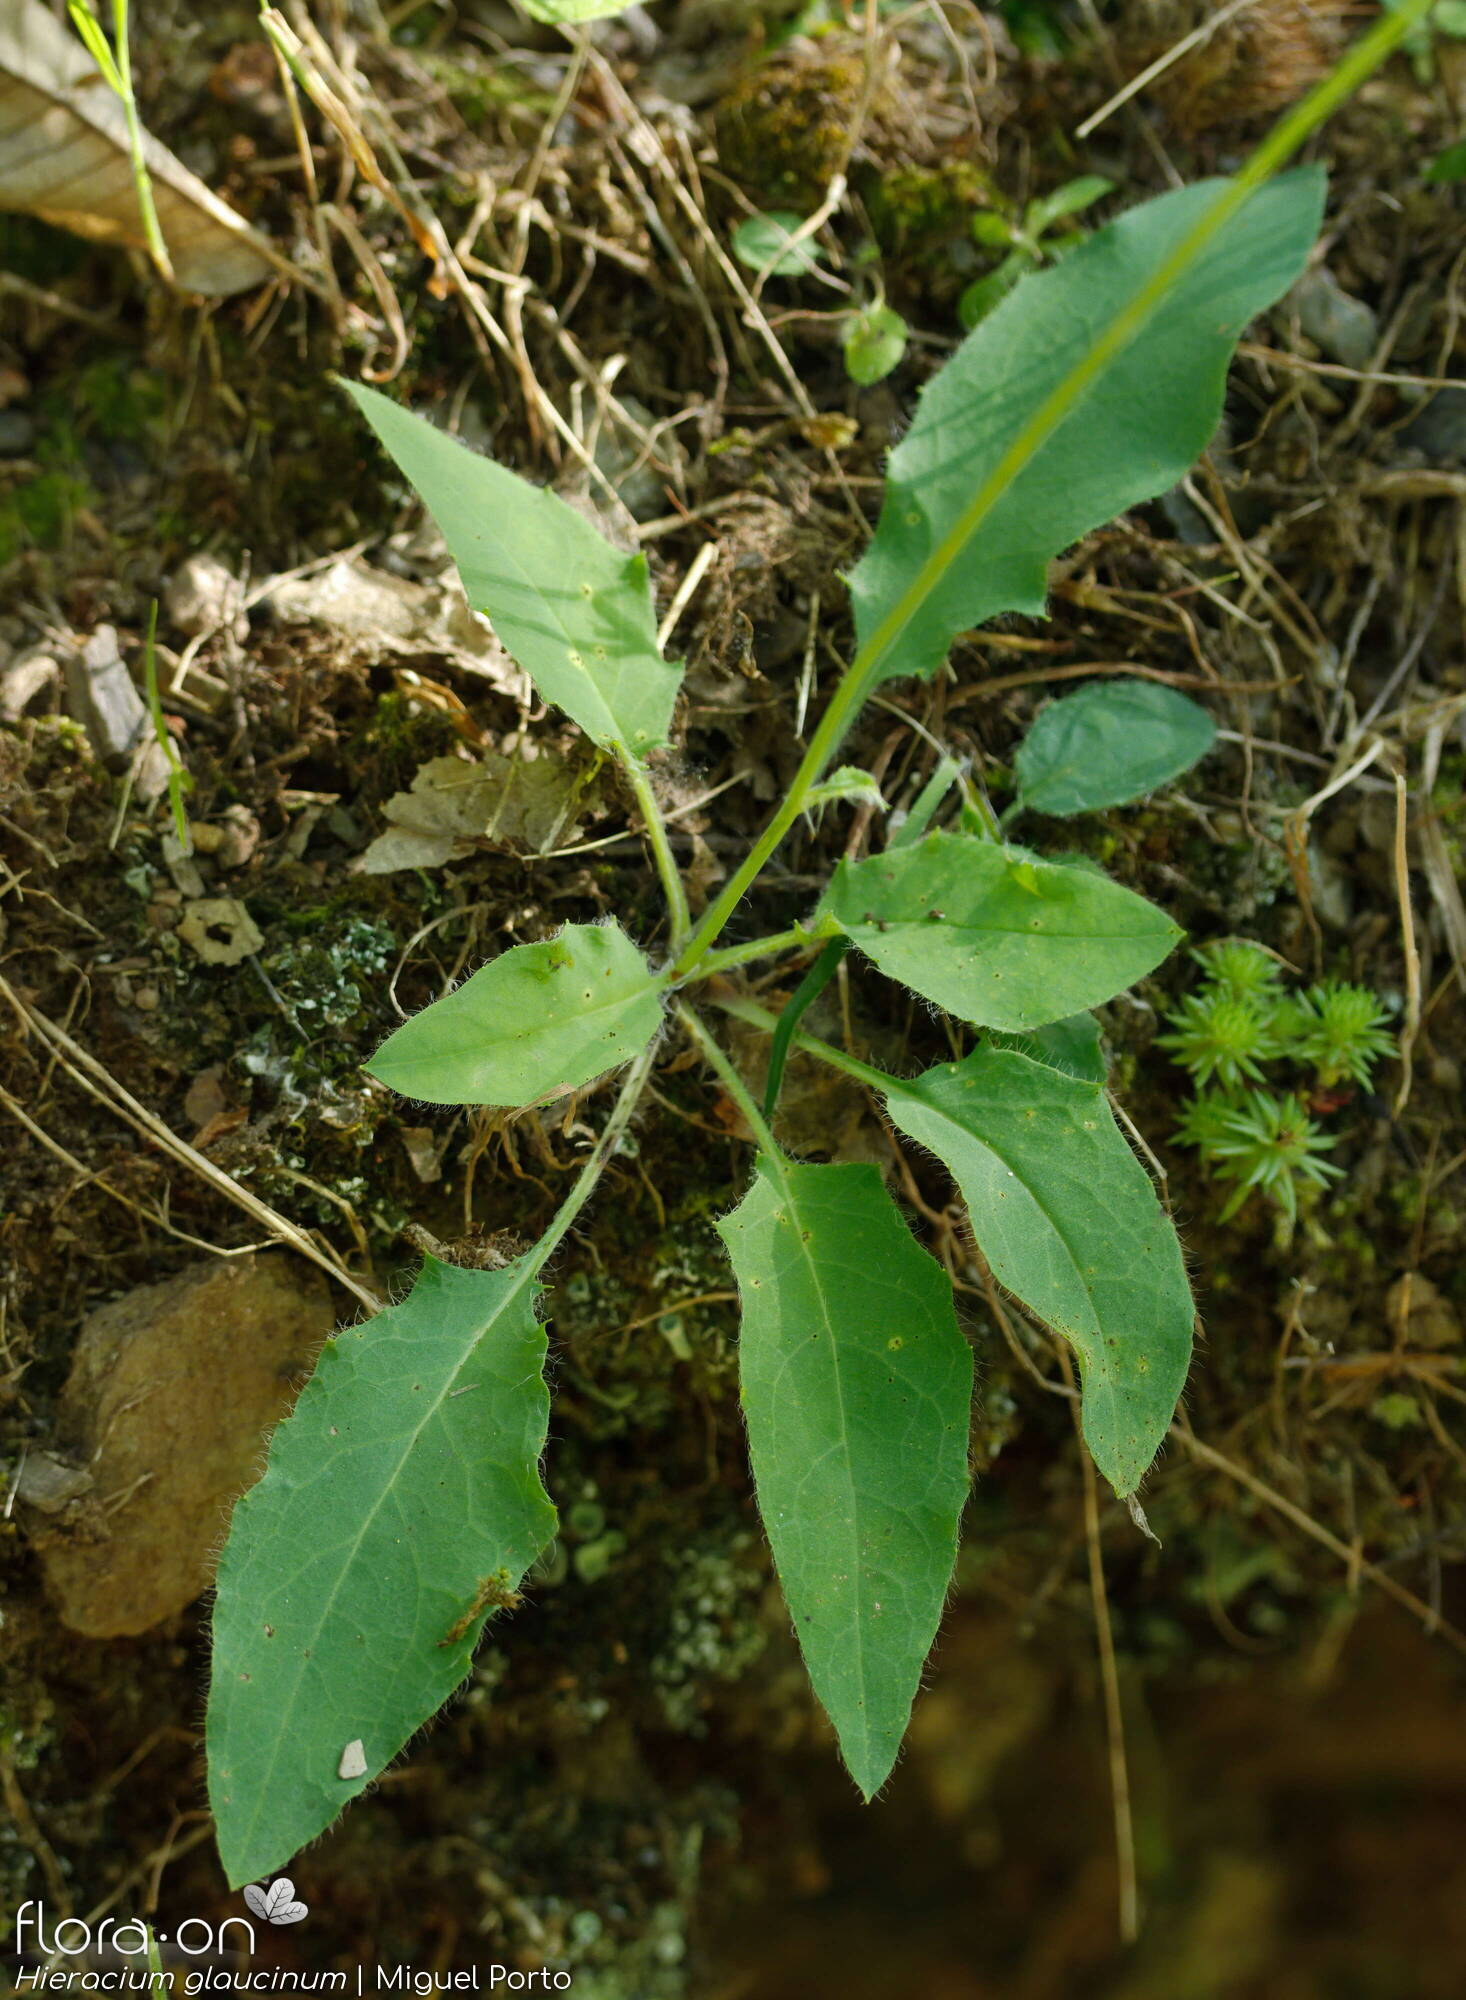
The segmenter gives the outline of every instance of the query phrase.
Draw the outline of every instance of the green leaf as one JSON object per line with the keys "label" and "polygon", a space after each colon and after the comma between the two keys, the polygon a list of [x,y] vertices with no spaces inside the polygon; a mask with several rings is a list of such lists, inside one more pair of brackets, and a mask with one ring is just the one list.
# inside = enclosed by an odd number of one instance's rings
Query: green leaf
{"label": "green leaf", "polygon": [[1030,203],[1024,214],[1024,232],[1033,237],[1039,237],[1056,222],[1081,212],[1114,191],[1115,183],[1101,176],[1087,175],[1069,181],[1053,192]]}
{"label": "green leaf", "polygon": [[1067,816],[1133,802],[1190,768],[1213,747],[1217,728],[1205,709],[1168,687],[1136,678],[1094,683],[1045,707],[1017,751],[1015,762],[1021,806],[1053,816]]}
{"label": "green leaf", "polygon": [[442,531],[472,607],[490,618],[498,637],[546,698],[558,705],[603,749],[623,745],[637,755],[666,742],[682,668],[661,658],[656,641],[656,623],[645,558],[621,554],[567,502],[470,450],[376,391],[346,382],[347,390]]}
{"label": "green leaf", "polygon": [[1008,248],[1012,244],[1014,236],[1014,225],[1007,216],[997,210],[978,210],[971,219],[970,233],[974,242],[981,247],[989,249]]}
{"label": "green leaf", "polygon": [[845,765],[833,771],[810,791],[805,802],[806,810],[812,811],[830,803],[843,802],[871,804],[875,809],[883,809],[886,803],[876,780],[871,773],[859,767]]}
{"label": "green leaf", "polygon": [[1026,250],[1018,249],[1009,253],[993,271],[974,281],[965,288],[958,300],[958,316],[962,326],[973,329],[996,308],[1013,290],[1021,278],[1033,269],[1033,260]]}
{"label": "green leaf", "polygon": [[1037,1027],[1020,1035],[1012,1035],[999,1031],[988,1031],[988,1041],[991,1046],[1012,1050],[1073,1077],[1103,1085],[1107,1078],[1107,1067],[1101,1044],[1099,1024],[1093,1014],[1086,1012]]}
{"label": "green leaf", "polygon": [[532,19],[554,25],[583,23],[608,18],[625,11],[632,0],[521,0],[524,10]]}
{"label": "green leaf", "polygon": [[[498,1272],[455,1269],[428,1257],[407,1299],[330,1341],[291,1415],[274,1435],[266,1475],[237,1505],[218,1575],[208,1736],[210,1794],[226,1876],[233,1887],[274,1871],[322,1831],[383,1770],[463,1679],[487,1610],[506,1601],[554,1531],[556,1517],[537,1470],[547,1431],[546,1335],[534,1312],[538,1287],[532,1253]],[[341,1777],[344,1754],[358,1744],[357,1776]]]}
{"label": "green leaf", "polygon": [[1466,140],[1462,140],[1446,148],[1435,157],[1425,174],[1424,179],[1430,183],[1453,183],[1466,179]]}
{"label": "green leaf", "polygon": [[964,1060],[888,1086],[889,1111],[901,1130],[948,1165],[969,1208],[974,1235],[997,1280],[1073,1345],[1083,1374],[1083,1434],[1097,1465],[1122,1497],[1137,1487],[1166,1433],[1189,1368],[1194,1310],[1179,1243],[1147,1175],[1120,1133],[1100,1085],[1077,1080],[1011,1051],[986,1046]]}
{"label": "green leaf", "polygon": [[738,1208],[720,1224],[742,1300],[741,1389],[760,1510],[813,1686],[834,1724],[846,1764],[867,1799],[882,1785],[896,1757],[954,1568],[958,1522],[966,1494],[972,1362],[954,1317],[950,1285],[940,1267],[916,1244],[873,1166],[796,1165],[761,1157],[754,1183]]}
{"label": "green leaf", "polygon": [[1024,444],[1025,429],[1147,292],[1155,275],[1217,199],[1220,183],[1202,183],[1152,200],[1092,235],[1054,268],[1025,277],[925,388],[913,426],[893,452],[878,533],[850,578],[857,630],[873,681],[936,671],[956,635],[1003,611],[1043,613],[1048,559],[1090,530],[1177,482],[1204,448],[1217,424],[1232,347],[1250,319],[1282,294],[1301,271],[1319,224],[1324,184],[1320,171],[1308,168],[1265,185],[1213,235],[1130,339],[1104,364],[1042,443]]}
{"label": "green leaf", "polygon": [[393,1032],[367,1066],[370,1073],[404,1096],[435,1104],[483,1104],[518,1107],[579,1086],[632,1058],[651,1038],[661,1022],[661,984],[642,955],[615,923],[593,926],[568,924],[551,940],[511,948]]}
{"label": "green leaf", "polygon": [[1183,935],[1163,913],[1137,895],[1082,864],[1046,862],[1017,848],[938,831],[915,844],[856,862],[842,861],[819,911],[889,975],[968,1022],[1013,1031],[1028,1029],[1100,1005],[1155,967]]}
{"label": "green leaf", "polygon": [[127,91],[111,47],[101,27],[83,0],[68,0],[68,10],[72,23],[110,88],[120,97],[126,99]]}
{"label": "green leaf", "polygon": [[816,269],[820,262],[818,246],[813,238],[790,241],[803,220],[796,212],[780,210],[756,215],[745,219],[733,232],[731,246],[737,259],[748,268],[781,276],[799,275]]}
{"label": "green leaf", "polygon": [[848,377],[859,386],[870,386],[884,379],[899,363],[905,352],[908,330],[901,316],[883,304],[854,315],[847,321],[843,337],[844,359]]}

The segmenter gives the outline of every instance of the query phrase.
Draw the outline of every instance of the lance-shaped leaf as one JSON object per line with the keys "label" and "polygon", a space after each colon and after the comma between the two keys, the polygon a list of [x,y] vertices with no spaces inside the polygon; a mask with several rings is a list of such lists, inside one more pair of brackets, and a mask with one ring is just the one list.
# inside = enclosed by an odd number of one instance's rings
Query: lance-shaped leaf
{"label": "lance-shaped leaf", "polygon": [[885,1781],[897,1753],[954,1567],[959,1515],[966,1495],[972,1364],[954,1317],[951,1287],[938,1265],[916,1244],[874,1168],[863,1165],[795,1165],[763,1158],[744,1202],[719,1225],[738,1281],[742,1305],[741,1390],[759,1506],[813,1686],[835,1726],[844,1760],[867,1798]]}
{"label": "lance-shaped leaf", "polygon": [[346,388],[437,523],[460,574],[471,607],[489,617],[498,637],[546,698],[561,707],[593,741],[608,750],[619,744],[639,755],[665,742],[682,668],[661,658],[645,557],[623,555],[568,503],[471,450],[376,391],[348,383]]}
{"label": "lance-shaped leaf", "polygon": [[840,865],[820,910],[885,972],[964,1020],[1015,1032],[1099,1006],[1152,969],[1171,951],[1183,932],[1152,904],[1082,864],[1046,862],[1021,850],[962,835],[936,833],[911,846]]}
{"label": "lance-shaped leaf", "polygon": [[936,670],[955,635],[1003,611],[1043,613],[1048,560],[1091,529],[1178,481],[1208,443],[1220,416],[1227,364],[1246,322],[1284,293],[1301,271],[1318,230],[1324,187],[1322,172],[1310,167],[1265,185],[1215,233],[1132,335],[1098,370],[1044,441],[1026,440],[1027,427],[1129,314],[1147,303],[1150,284],[1226,184],[1208,181],[1150,200],[1095,234],[1050,270],[1025,277],[976,329],[923,392],[915,421],[892,455],[877,535],[850,578],[857,630],[873,681]]}
{"label": "lance-shaped leaf", "polygon": [[885,1083],[891,1116],[903,1132],[944,1161],[964,1195],[977,1241],[997,1280],[1073,1345],[1083,1374],[1083,1432],[1096,1463],[1121,1496],[1133,1492],[1154,1457],[1172,1418],[1190,1362],[1194,1309],[1179,1242],[1147,1176],[1117,1127],[1101,1088],[1008,1050],[984,1046],[959,1064],[939,1066],[910,1081]]}
{"label": "lance-shaped leaf", "polygon": [[1168,687],[1137,679],[1093,684],[1046,706],[1017,750],[1015,765],[1021,806],[1062,817],[1124,804],[1146,795],[1193,766],[1214,745],[1216,726],[1203,708]]}
{"label": "lance-shaped leaf", "polygon": [[483,1104],[518,1107],[585,1083],[637,1054],[657,1030],[661,1017],[660,984],[640,952],[613,923],[597,926],[567,925],[551,940],[510,948],[447,995],[420,1011],[389,1037],[367,1066],[371,1074],[404,1096],[438,1104]]}
{"label": "lance-shaped leaf", "polygon": [[542,1369],[547,1339],[534,1311],[538,1284],[532,1255],[494,1272],[455,1268],[428,1258],[408,1298],[328,1343],[290,1418],[276,1431],[265,1476],[237,1505],[218,1574],[208,1738],[210,1796],[225,1873],[235,1886],[284,1865],[376,1777],[463,1680],[486,1613],[504,1604],[553,1533],[556,1516],[538,1475],[549,1413]]}

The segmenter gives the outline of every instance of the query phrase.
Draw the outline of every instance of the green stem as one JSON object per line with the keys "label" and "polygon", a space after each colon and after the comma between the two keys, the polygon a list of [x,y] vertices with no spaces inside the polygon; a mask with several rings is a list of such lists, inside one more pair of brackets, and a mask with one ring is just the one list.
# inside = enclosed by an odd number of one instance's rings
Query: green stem
{"label": "green stem", "polygon": [[691,922],[685,891],[670,844],[668,833],[645,765],[618,743],[616,754],[635,796],[651,846],[671,919],[671,947],[679,951],[688,935]]}
{"label": "green stem", "polygon": [[[794,1046],[884,1095],[902,1088],[902,1080],[872,1067],[817,1038],[802,1032],[795,1032],[791,1038]],[[774,1035],[782,1019],[753,1002],[734,998],[713,1000],[721,1012]]]}
{"label": "green stem", "polygon": [[126,119],[134,184],[148,249],[158,271],[170,283],[175,282],[173,267],[157,215],[146,159],[146,143],[133,90],[128,29],[128,0],[113,0],[115,60],[122,87],[120,93]]}
{"label": "green stem", "polygon": [[786,796],[746,858],[694,930],[674,969],[683,978],[708,950],[801,811],[809,793],[923,602],[1019,474],[1051,437],[1114,356],[1140,332],[1174,284],[1211,239],[1392,52],[1428,10],[1433,0],[1406,0],[1399,12],[1384,15],[1346,54],[1337,67],[1284,116],[1084,358],[1025,423],[954,524],[856,654],[836,688]]}
{"label": "green stem", "polygon": [[859,654],[841,679],[815,731],[787,795],[745,859],[693,931],[690,941],[674,965],[678,977],[685,977],[706,954],[748,890],[803,809],[806,798],[838,744],[864,695],[855,678],[861,660]]}
{"label": "green stem", "polygon": [[758,1106],[731,1061],[698,1016],[683,1003],[677,1003],[675,1011],[679,1019],[742,1112],[762,1152],[777,1164],[782,1158],[779,1148]]}
{"label": "green stem", "polygon": [[704,955],[696,968],[696,976],[701,979],[757,959],[800,947],[807,948],[821,941],[803,925],[795,925],[788,930]]}
{"label": "green stem", "polygon": [[145,694],[153,725],[154,735],[168,766],[167,788],[176,836],[185,856],[193,852],[183,800],[192,780],[183,765],[163,713],[157,674],[156,649],[157,599],[150,606],[143,653]]}
{"label": "green stem", "polygon": [[556,1250],[593,1194],[604,1170],[614,1156],[640,1098],[655,1059],[656,1043],[650,1043],[631,1067],[611,1113],[575,1183],[545,1232],[530,1252],[532,1273],[538,1274]]}
{"label": "green stem", "polygon": [[831,939],[808,970],[778,1019],[771,1045],[764,1100],[764,1114],[771,1122],[774,1117],[789,1049],[800,1019],[834,976],[842,959],[851,946],[851,939],[842,936]]}
{"label": "green stem", "polygon": [[962,763],[949,756],[943,756],[914,803],[907,817],[889,844],[892,849],[914,844],[925,832],[935,812],[951,785],[961,777]]}

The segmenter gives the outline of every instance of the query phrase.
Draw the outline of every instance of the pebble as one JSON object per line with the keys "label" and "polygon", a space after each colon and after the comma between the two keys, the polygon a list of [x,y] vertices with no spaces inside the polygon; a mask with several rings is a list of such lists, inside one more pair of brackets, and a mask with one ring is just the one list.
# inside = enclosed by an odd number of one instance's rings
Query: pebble
{"label": "pebble", "polygon": [[33,447],[37,435],[35,422],[26,412],[15,409],[2,409],[0,413],[0,458],[17,458],[26,456]]}
{"label": "pebble", "polygon": [[11,662],[0,676],[0,720],[15,723],[38,697],[58,683],[60,670],[55,659],[46,653],[31,653]]}
{"label": "pebble", "polygon": [[263,1440],[284,1415],[334,1321],[333,1301],[321,1276],[282,1251],[195,1263],[169,1281],[137,1288],[92,1314],[82,1326],[57,1414],[54,1458],[65,1471],[35,1470],[44,1492],[32,1501],[26,1524],[62,1620],[73,1630],[96,1638],[142,1633],[180,1611],[207,1588],[233,1503],[260,1475]]}

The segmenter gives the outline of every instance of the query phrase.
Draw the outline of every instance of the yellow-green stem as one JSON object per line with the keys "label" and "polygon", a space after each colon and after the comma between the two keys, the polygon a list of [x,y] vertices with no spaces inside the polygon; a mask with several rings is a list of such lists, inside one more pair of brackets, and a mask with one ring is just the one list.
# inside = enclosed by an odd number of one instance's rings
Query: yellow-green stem
{"label": "yellow-green stem", "polygon": [[635,796],[653,852],[656,867],[668,907],[671,924],[671,946],[674,951],[680,950],[690,930],[690,914],[683,884],[671,847],[666,824],[662,816],[646,767],[624,747],[617,745],[617,756]]}
{"label": "yellow-green stem", "polygon": [[793,949],[813,950],[825,940],[804,926],[797,925],[784,932],[770,935],[704,955],[696,966],[696,976],[701,979],[755,960]]}
{"label": "yellow-green stem", "polygon": [[1020,472],[1055,432],[1111,359],[1140,332],[1177,280],[1216,233],[1391,53],[1431,6],[1433,0],[1408,0],[1398,13],[1386,14],[1348,51],[1337,67],[1279,122],[1090,351],[1025,424],[953,526],[855,656],[832,696],[786,796],[747,857],[698,924],[673,970],[681,978],[704,956],[802,809],[809,792],[868,694],[881,678],[886,661],[920,605]]}
{"label": "yellow-green stem", "polygon": [[128,0],[113,0],[115,60],[122,87],[119,94],[125,111],[134,184],[149,252],[158,271],[170,283],[174,282],[173,267],[157,215],[146,159],[146,141],[139,116],[132,82],[128,18]]}
{"label": "yellow-green stem", "polygon": [[781,1157],[780,1150],[756,1102],[731,1061],[698,1016],[684,1003],[678,1003],[675,1010],[678,1018],[743,1114],[761,1151],[776,1163]]}
{"label": "yellow-green stem", "polygon": [[542,1270],[587,1203],[614,1154],[634,1112],[656,1057],[655,1041],[644,1050],[631,1067],[609,1117],[569,1193],[531,1253],[533,1273]]}

